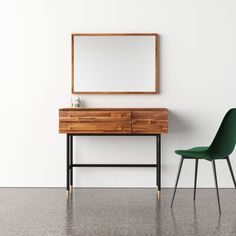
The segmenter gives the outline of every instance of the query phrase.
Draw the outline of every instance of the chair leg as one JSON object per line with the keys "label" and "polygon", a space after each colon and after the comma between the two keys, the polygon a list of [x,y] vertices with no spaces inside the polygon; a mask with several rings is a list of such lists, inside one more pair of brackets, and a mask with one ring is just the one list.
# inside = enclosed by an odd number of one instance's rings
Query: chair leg
{"label": "chair leg", "polygon": [[196,195],[196,191],[197,179],[198,165],[198,159],[196,159],[195,162],[195,172],[194,187],[194,197],[193,198],[195,202]]}
{"label": "chair leg", "polygon": [[184,158],[182,156],[179,164],[179,167],[176,180],[175,187],[173,195],[171,204],[171,208],[172,208],[174,200],[177,187],[180,174],[183,162]]}
{"label": "chair leg", "polygon": [[227,160],[226,158],[228,165],[232,178],[235,188],[236,190],[236,183],[234,175],[232,168],[231,163],[229,159],[229,157],[227,157]]}
{"label": "chair leg", "polygon": [[221,213],[221,209],[219,196],[218,185],[216,171],[215,160],[212,160],[212,163],[214,175],[216,190],[218,203],[219,211],[220,215]]}

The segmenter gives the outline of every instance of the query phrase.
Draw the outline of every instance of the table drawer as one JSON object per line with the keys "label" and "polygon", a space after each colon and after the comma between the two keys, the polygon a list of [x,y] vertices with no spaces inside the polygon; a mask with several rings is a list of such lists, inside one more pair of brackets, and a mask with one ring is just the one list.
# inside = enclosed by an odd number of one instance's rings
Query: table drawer
{"label": "table drawer", "polygon": [[156,133],[167,133],[168,131],[168,112],[166,111],[133,111],[132,114],[132,133],[151,133],[149,134]]}
{"label": "table drawer", "polygon": [[129,111],[61,111],[60,110],[59,115],[60,122],[64,121],[75,122],[130,122],[131,120],[131,112]]}
{"label": "table drawer", "polygon": [[59,125],[59,132],[62,133],[112,133],[131,133],[131,123],[129,122],[60,122]]}

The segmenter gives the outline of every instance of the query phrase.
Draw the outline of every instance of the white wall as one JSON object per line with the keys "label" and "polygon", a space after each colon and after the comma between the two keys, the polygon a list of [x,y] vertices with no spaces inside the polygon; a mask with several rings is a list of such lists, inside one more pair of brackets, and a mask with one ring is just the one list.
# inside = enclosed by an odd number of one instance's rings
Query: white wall
{"label": "white wall", "polygon": [[[235,98],[236,78],[236,26],[236,2],[232,0],[164,0],[149,0],[145,1],[131,0],[85,0],[53,0],[35,1],[29,0],[13,1],[1,0],[0,5],[0,104],[1,108],[0,123],[0,186],[65,186],[65,135],[58,135],[58,108],[68,106],[70,99],[70,32],[158,32],[160,36],[160,81],[161,91],[160,95],[93,95],[81,96],[88,107],[166,107],[170,109],[170,129],[168,135],[163,135],[162,164],[162,183],[164,187],[173,187],[179,159],[174,153],[174,149],[185,148],[197,145],[208,145],[212,139],[225,112],[231,107],[236,106]],[[153,137],[77,137],[75,148],[78,155],[77,161],[90,162],[109,162],[114,163],[129,162],[155,162],[155,143]],[[77,186],[155,186],[155,171],[148,169],[76,169],[75,174],[75,181]],[[204,187],[214,186],[211,163],[201,160],[199,168],[199,186]],[[186,187],[193,186],[194,161],[185,161],[180,185]],[[233,187],[226,164],[219,160],[217,167],[220,187]],[[232,164],[236,173],[236,159],[235,152],[232,156]]]}

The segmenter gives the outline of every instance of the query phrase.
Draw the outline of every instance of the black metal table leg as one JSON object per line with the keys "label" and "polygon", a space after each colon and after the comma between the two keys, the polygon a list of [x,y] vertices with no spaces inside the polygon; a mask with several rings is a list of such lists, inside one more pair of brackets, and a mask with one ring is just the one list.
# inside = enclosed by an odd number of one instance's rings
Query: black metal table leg
{"label": "black metal table leg", "polygon": [[[73,161],[73,136],[113,136],[113,134],[68,134],[67,132],[66,137],[66,184],[67,194],[73,187],[73,168],[76,167],[155,167],[156,169],[156,182],[158,193],[160,192],[161,188],[161,134],[120,134],[121,137],[122,135],[127,136],[156,136],[156,163],[154,164],[74,164]],[[119,134],[115,134],[115,136],[118,136]]]}
{"label": "black metal table leg", "polygon": [[71,135],[67,134],[66,139],[66,184],[67,194],[69,190],[69,170],[70,154],[70,136]]}
{"label": "black metal table leg", "polygon": [[71,135],[70,138],[70,191],[72,191],[73,185],[73,135]]}
{"label": "black metal table leg", "polygon": [[161,134],[158,134],[156,137],[156,183],[158,191],[161,191]]}

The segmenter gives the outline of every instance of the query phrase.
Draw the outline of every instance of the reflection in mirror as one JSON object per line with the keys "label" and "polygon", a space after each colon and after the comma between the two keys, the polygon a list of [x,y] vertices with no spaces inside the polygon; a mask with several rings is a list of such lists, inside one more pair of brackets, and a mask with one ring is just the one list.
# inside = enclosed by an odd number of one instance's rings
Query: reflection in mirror
{"label": "reflection in mirror", "polygon": [[158,63],[157,58],[157,34],[72,34],[72,93],[86,93],[90,94],[95,93],[157,93],[157,78],[158,74],[157,67]]}

